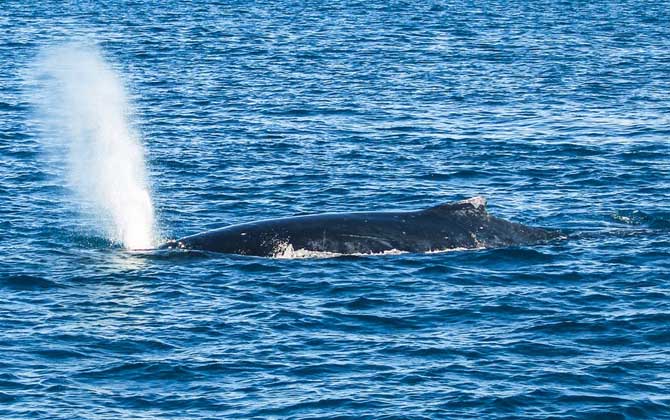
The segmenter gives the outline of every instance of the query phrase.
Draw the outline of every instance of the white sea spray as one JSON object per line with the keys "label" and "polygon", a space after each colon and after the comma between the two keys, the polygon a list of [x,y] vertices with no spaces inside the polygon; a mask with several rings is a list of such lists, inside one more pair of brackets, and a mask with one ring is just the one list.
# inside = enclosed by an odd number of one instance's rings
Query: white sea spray
{"label": "white sea spray", "polygon": [[128,249],[144,249],[153,247],[157,240],[155,232],[155,216],[148,181],[143,149],[138,131],[130,124],[131,109],[122,80],[95,46],[71,43],[44,50],[34,69],[37,82],[38,111],[45,128],[44,139],[48,150],[59,150],[65,155],[61,162],[65,165],[64,180],[74,193],[73,199],[78,202],[84,220],[94,222],[91,228],[111,241],[119,243]]}

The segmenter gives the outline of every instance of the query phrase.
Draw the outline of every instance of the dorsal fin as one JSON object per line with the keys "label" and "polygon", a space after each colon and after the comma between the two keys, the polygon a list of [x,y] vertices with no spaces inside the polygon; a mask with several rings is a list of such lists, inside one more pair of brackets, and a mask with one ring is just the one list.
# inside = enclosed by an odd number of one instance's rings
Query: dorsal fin
{"label": "dorsal fin", "polygon": [[449,212],[461,210],[474,210],[474,211],[486,213],[486,205],[487,203],[485,198],[481,196],[478,196],[459,201],[446,203],[431,207],[425,210],[429,212],[436,212],[440,213],[445,212]]}

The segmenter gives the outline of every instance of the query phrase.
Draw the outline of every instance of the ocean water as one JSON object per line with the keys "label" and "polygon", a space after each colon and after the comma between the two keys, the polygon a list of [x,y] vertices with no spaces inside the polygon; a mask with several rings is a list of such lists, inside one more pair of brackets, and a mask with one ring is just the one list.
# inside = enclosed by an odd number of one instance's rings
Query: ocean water
{"label": "ocean water", "polygon": [[[670,10],[664,2],[510,2],[180,2],[174,1],[2,2],[0,18],[0,419],[292,418],[296,419],[591,418],[670,418],[670,328]],[[140,160],[130,184],[151,192],[157,242],[221,226],[266,218],[327,211],[410,210],[477,195],[487,196],[490,213],[522,223],[568,230],[572,238],[540,246],[417,255],[296,259],[269,259],[184,252],[128,251],[108,226],[112,207],[66,175],[75,166],[82,171],[78,178],[116,188],[125,171],[95,172],[111,155],[104,146],[67,158],[48,125],[55,120],[72,125],[72,114],[93,140],[102,132],[131,140],[120,162]],[[84,80],[75,69],[95,69],[69,100],[44,102],[50,66],[63,66],[76,84]],[[125,102],[80,103],[107,80]],[[62,52],[83,49],[98,54],[98,68]],[[65,145],[74,135],[59,133]]]}

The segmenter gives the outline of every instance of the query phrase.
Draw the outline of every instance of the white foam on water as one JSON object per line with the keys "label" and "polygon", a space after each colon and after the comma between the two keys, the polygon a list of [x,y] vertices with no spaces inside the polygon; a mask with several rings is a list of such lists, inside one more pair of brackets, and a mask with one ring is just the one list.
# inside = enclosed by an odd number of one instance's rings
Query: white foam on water
{"label": "white foam on water", "polygon": [[[332,258],[344,256],[375,256],[408,254],[409,252],[396,249],[387,250],[377,253],[353,253],[349,254],[332,252],[314,251],[303,249],[294,249],[293,245],[289,243],[283,243],[278,246],[273,258],[284,259],[322,258]],[[469,248],[452,248],[448,249],[443,249],[426,251],[425,254],[433,254],[460,251],[473,250]],[[484,249],[483,248],[474,248],[477,249]]]}
{"label": "white foam on water", "polygon": [[438,254],[452,252],[468,251],[481,250],[486,249],[486,248],[482,246],[478,246],[479,247],[472,248],[458,247],[456,248],[442,249],[430,250],[423,253],[427,254]]}
{"label": "white foam on water", "polygon": [[84,220],[94,220],[92,228],[112,241],[121,244],[128,249],[146,249],[154,247],[158,239],[155,233],[155,216],[149,188],[143,149],[138,132],[130,125],[131,108],[121,79],[94,45],[68,44],[45,50],[35,66],[39,103],[39,110],[46,129],[45,140],[53,144],[46,145],[49,150],[62,150],[66,155],[66,180],[81,205],[82,215]]}
{"label": "white foam on water", "polygon": [[291,259],[314,258],[333,258],[343,256],[343,254],[330,252],[312,251],[304,249],[294,249],[293,244],[283,244],[278,246],[272,258],[285,259]]}

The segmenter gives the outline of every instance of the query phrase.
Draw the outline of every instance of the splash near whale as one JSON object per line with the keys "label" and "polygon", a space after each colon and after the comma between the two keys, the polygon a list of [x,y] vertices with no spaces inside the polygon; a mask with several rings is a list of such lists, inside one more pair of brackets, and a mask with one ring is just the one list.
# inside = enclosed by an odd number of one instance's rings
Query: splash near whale
{"label": "splash near whale", "polygon": [[221,253],[266,257],[333,256],[344,255],[372,255],[376,254],[444,252],[449,250],[503,247],[544,243],[561,236],[559,231],[527,226],[492,216],[486,210],[486,200],[482,197],[474,197],[466,200],[442,204],[422,210],[397,212],[363,212],[318,214],[266,220],[229,226],[167,242],[160,248],[165,249],[194,249]]}

